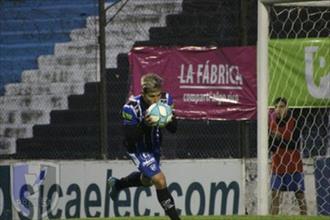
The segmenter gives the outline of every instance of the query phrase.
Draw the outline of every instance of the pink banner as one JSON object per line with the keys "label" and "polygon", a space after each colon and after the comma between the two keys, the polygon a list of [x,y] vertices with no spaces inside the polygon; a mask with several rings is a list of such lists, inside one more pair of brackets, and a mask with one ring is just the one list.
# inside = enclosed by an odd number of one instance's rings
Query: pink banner
{"label": "pink banner", "polygon": [[140,82],[141,75],[152,72],[158,74],[165,79],[164,85],[164,89],[174,96],[175,109],[176,115],[181,118],[194,119],[229,120],[244,120],[256,118],[256,102],[257,98],[256,89],[257,82],[256,77],[256,47],[229,47],[225,48],[189,47],[168,48],[158,47],[136,47],[131,50],[129,57],[132,76],[131,93],[136,94],[141,93]]}

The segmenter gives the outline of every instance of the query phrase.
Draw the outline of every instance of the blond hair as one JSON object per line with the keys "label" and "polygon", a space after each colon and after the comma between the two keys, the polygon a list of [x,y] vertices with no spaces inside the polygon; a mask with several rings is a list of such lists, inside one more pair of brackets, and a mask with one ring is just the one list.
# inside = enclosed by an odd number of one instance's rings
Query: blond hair
{"label": "blond hair", "polygon": [[141,83],[142,91],[145,93],[151,92],[159,90],[163,89],[162,88],[163,83],[163,79],[158,75],[154,73],[150,73],[143,75],[141,78]]}

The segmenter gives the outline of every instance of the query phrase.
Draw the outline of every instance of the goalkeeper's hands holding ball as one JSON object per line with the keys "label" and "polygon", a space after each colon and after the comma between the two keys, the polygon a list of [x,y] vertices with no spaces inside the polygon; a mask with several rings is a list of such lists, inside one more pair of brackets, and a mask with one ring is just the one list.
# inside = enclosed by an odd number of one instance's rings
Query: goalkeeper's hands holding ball
{"label": "goalkeeper's hands holding ball", "polygon": [[154,122],[152,118],[149,114],[146,114],[144,117],[144,122],[147,126],[151,126],[152,127],[157,126],[157,122]]}
{"label": "goalkeeper's hands holding ball", "polygon": [[166,104],[167,103],[158,102],[157,103],[153,103],[146,111],[146,116],[145,114],[146,119],[145,120],[148,125],[161,127],[166,127],[172,120],[173,115],[172,111],[172,107]]}

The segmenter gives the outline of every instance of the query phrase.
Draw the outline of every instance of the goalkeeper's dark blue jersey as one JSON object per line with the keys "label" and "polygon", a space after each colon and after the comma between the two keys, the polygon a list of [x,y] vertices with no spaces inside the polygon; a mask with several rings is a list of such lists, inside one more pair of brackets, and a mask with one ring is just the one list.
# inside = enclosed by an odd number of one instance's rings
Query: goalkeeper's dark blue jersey
{"label": "goalkeeper's dark blue jersey", "polygon": [[[128,153],[130,157],[141,173],[148,177],[152,177],[160,172],[160,148],[162,140],[162,136],[160,127],[155,126],[151,127],[146,125],[144,121],[144,117],[147,109],[149,107],[147,103],[144,102],[142,96],[131,97],[128,101],[123,107],[122,111],[122,115],[124,128],[125,139],[124,143],[127,148]],[[173,98],[167,93],[162,93],[160,101],[169,105],[173,106]],[[171,122],[166,125],[166,129],[173,133],[177,130],[177,122],[174,116]]]}
{"label": "goalkeeper's dark blue jersey", "polygon": [[[144,102],[142,96],[140,95],[134,97],[130,97],[127,103],[123,106],[122,113],[125,137],[125,144],[127,147],[129,153],[134,153],[151,152],[160,155],[160,148],[162,137],[160,128],[156,126],[152,127],[146,125],[143,120],[146,113],[147,108],[149,107],[147,103]],[[161,95],[160,101],[167,104],[171,106],[173,105],[173,98],[169,94],[164,92]]]}

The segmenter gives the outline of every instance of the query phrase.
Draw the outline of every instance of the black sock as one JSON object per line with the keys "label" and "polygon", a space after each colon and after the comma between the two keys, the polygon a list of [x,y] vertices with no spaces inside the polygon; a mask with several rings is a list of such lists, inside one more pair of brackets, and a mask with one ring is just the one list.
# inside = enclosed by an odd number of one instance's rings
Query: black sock
{"label": "black sock", "polygon": [[141,172],[134,172],[125,177],[124,177],[118,180],[115,185],[117,190],[122,190],[122,189],[130,187],[134,187],[143,186],[143,185],[141,181]]}
{"label": "black sock", "polygon": [[171,219],[172,220],[180,220],[179,216],[176,210],[173,197],[172,197],[167,188],[163,188],[165,189],[157,190],[156,189],[157,195],[157,197],[159,202],[165,211],[165,212]]}

